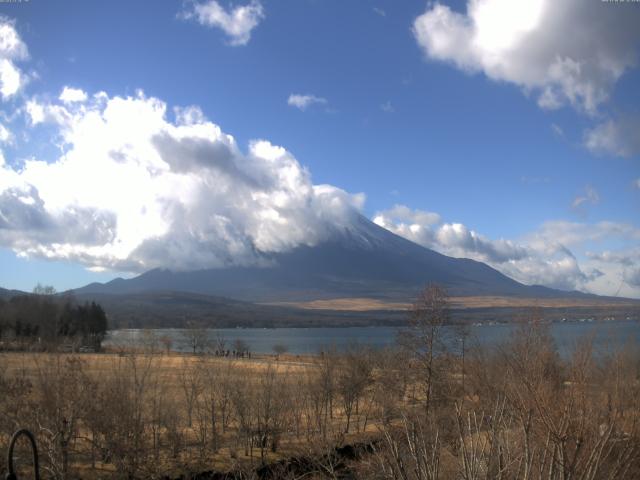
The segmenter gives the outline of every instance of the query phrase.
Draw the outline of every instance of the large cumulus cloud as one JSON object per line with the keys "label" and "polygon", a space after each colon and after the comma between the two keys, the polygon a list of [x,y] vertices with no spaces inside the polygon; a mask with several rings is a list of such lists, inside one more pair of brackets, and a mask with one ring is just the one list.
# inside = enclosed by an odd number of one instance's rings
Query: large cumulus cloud
{"label": "large cumulus cloud", "polygon": [[189,269],[260,263],[266,253],[285,251],[300,245],[313,245],[350,223],[363,201],[363,195],[351,195],[334,186],[313,184],[309,173],[288,151],[265,140],[255,140],[244,153],[232,137],[206,119],[200,110],[194,107],[176,110],[171,116],[165,103],[140,92],[134,97],[111,97],[102,92],[88,97],[83,93],[74,96],[75,102],[47,103],[32,98],[26,111],[34,128],[47,123],[55,125],[64,154],[52,161],[29,159],[18,171],[6,164],[0,165],[0,243],[22,254],[76,260],[90,267],[140,271],[159,266],[177,269]]}
{"label": "large cumulus cloud", "polygon": [[535,96],[540,107],[551,110],[567,105],[598,120],[596,124],[584,132],[583,141],[585,147],[595,152],[624,157],[635,156],[640,152],[637,139],[638,127],[637,113],[612,116],[603,111],[615,85],[625,72],[637,66],[640,46],[640,10],[635,2],[608,2],[597,0],[530,0],[524,1],[502,0],[466,0],[466,12],[457,11],[438,2],[430,3],[425,12],[414,19],[413,32],[416,40],[427,58],[450,63],[462,70],[471,73],[482,72],[490,79],[519,86],[527,95]]}
{"label": "large cumulus cloud", "polygon": [[431,4],[424,13],[415,19],[413,30],[416,39],[428,57],[449,62],[464,70],[472,72],[481,71],[492,79],[516,84],[528,92],[535,92],[542,107],[553,108],[568,104],[592,114],[608,98],[613,85],[627,69],[636,64],[637,43],[640,38],[640,10],[633,4],[613,4],[597,1],[567,0],[560,2],[549,0],[530,0],[522,3],[509,0],[468,0],[465,13],[457,12],[439,3]]}

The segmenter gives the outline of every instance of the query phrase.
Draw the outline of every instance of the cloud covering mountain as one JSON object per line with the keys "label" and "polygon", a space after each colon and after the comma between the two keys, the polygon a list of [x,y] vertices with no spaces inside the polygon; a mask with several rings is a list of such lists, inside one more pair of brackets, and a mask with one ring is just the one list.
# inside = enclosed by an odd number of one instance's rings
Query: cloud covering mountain
{"label": "cloud covering mountain", "polygon": [[313,245],[327,238],[333,228],[347,223],[364,201],[363,195],[352,195],[331,185],[313,185],[308,171],[285,149],[264,140],[252,141],[246,153],[240,150],[234,138],[206,119],[198,108],[177,109],[170,120],[166,104],[141,92],[134,97],[111,97],[101,92],[92,96],[74,95],[76,101],[63,104],[31,102],[26,110],[32,125],[55,123],[64,154],[51,162],[30,158],[18,172],[5,164],[0,167],[0,242],[23,254],[75,260],[91,267],[141,271],[160,266],[177,269],[204,268],[259,262],[259,253],[279,252],[301,245]]}
{"label": "cloud covering mountain", "polygon": [[640,229],[628,224],[613,222],[602,222],[591,224],[563,221],[548,221],[532,232],[517,240],[499,239],[493,240],[459,223],[445,223],[437,213],[409,209],[401,204],[388,210],[377,212],[373,219],[375,223],[405,238],[449,256],[470,258],[489,264],[501,272],[525,284],[543,284],[554,288],[619,294],[623,286],[626,295],[636,295],[637,284],[635,272],[640,259],[638,249],[621,249],[617,253],[605,252],[601,254],[588,252],[585,259],[580,261],[572,250],[613,238],[632,245],[640,241]]}

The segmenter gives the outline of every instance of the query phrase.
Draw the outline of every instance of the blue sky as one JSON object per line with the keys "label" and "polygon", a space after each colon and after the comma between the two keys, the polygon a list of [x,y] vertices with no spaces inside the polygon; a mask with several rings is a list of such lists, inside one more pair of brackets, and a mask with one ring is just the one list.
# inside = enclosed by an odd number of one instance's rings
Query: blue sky
{"label": "blue sky", "polygon": [[[465,1],[437,4],[415,1],[348,2],[312,0],[189,2],[102,2],[34,0],[0,5],[0,13],[21,39],[28,55],[4,54],[23,75],[18,89],[2,99],[1,111],[11,138],[2,145],[5,171],[24,172],[27,158],[54,165],[77,146],[71,139],[89,110],[102,112],[114,98],[130,98],[132,102],[157,99],[166,105],[165,122],[175,125],[174,107],[197,106],[203,119],[235,137],[238,165],[246,165],[250,140],[264,139],[289,151],[301,176],[307,170],[313,185],[328,184],[339,188],[338,197],[385,227],[442,253],[479,259],[524,282],[610,294],[640,295],[640,69],[636,68],[639,40],[637,28],[640,6],[567,1],[562,12],[553,12],[554,3],[541,0],[524,1],[518,12],[501,0],[480,0],[481,13],[472,11]],[[86,242],[24,226],[36,214],[23,212],[0,224],[0,287],[29,289],[39,281],[64,289],[158,267],[161,256],[96,251],[105,231]],[[241,263],[250,261],[242,254],[229,254],[227,246],[235,240],[269,252],[322,240],[315,234],[283,239],[284,234],[235,211],[224,213],[242,238],[221,236],[211,248]],[[68,202],[47,199],[46,176],[28,175],[6,182],[5,187],[37,190],[47,225],[59,224],[63,208],[81,206],[82,196]],[[65,87],[85,91],[90,103],[97,92],[106,92],[106,99],[88,106],[58,98]],[[584,39],[557,52],[547,39],[561,38],[569,31],[598,43],[598,56]],[[159,228],[153,244],[179,244],[167,232],[178,228],[173,218],[161,217],[169,227]],[[107,198],[91,203],[91,209],[122,218]],[[68,190],[70,168],[48,178]],[[287,103],[291,94],[310,96],[305,109]],[[521,30],[501,32],[505,14]],[[298,216],[328,218],[322,206]],[[233,19],[234,9],[245,7],[250,18]],[[35,121],[28,102],[46,113]],[[296,213],[286,220],[307,231]],[[182,260],[172,258],[171,268],[188,268]],[[205,260],[204,266],[216,266],[221,254]],[[218,202],[236,202],[230,195],[216,197]],[[367,198],[352,201],[346,197],[359,192]],[[114,196],[129,191],[113,184]]]}

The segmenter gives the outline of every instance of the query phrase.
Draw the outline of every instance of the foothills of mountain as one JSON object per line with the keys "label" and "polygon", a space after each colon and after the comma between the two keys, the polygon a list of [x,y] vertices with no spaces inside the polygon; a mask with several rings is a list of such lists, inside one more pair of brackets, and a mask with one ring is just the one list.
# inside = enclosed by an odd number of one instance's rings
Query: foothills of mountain
{"label": "foothills of mountain", "polygon": [[[263,328],[290,327],[342,327],[365,326],[395,326],[405,324],[409,316],[406,307],[397,306],[393,309],[376,306],[376,310],[342,310],[334,308],[303,308],[299,306],[258,304],[217,297],[179,292],[158,292],[124,295],[94,294],[78,295],[78,299],[97,301],[104,307],[109,319],[110,328],[177,328],[193,325],[212,328],[258,327]],[[631,302],[615,304],[567,305],[559,304],[536,307],[535,302],[525,305],[504,306],[500,307],[482,306],[457,307],[454,302],[449,316],[452,323],[498,322],[503,323],[528,319],[534,314],[550,320],[575,320],[589,318],[599,319],[610,318],[623,319],[628,318],[640,318],[640,304]]]}
{"label": "foothills of mountain", "polygon": [[71,350],[99,350],[108,328],[106,313],[100,305],[94,302],[78,303],[69,295],[57,296],[53,290],[43,293],[36,289],[35,293],[0,297],[0,348],[4,350],[29,348],[45,350],[62,346]]}

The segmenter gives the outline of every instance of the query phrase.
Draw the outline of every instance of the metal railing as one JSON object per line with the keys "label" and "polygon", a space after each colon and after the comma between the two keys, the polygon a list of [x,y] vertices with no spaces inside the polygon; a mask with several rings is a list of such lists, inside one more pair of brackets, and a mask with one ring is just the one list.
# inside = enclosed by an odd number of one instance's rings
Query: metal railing
{"label": "metal railing", "polygon": [[28,429],[20,429],[13,434],[8,447],[7,460],[8,472],[5,478],[7,480],[18,480],[18,478],[14,468],[14,448],[17,441],[20,436],[26,436],[30,443],[32,449],[33,459],[34,477],[36,480],[40,480],[38,452],[34,435]]}

